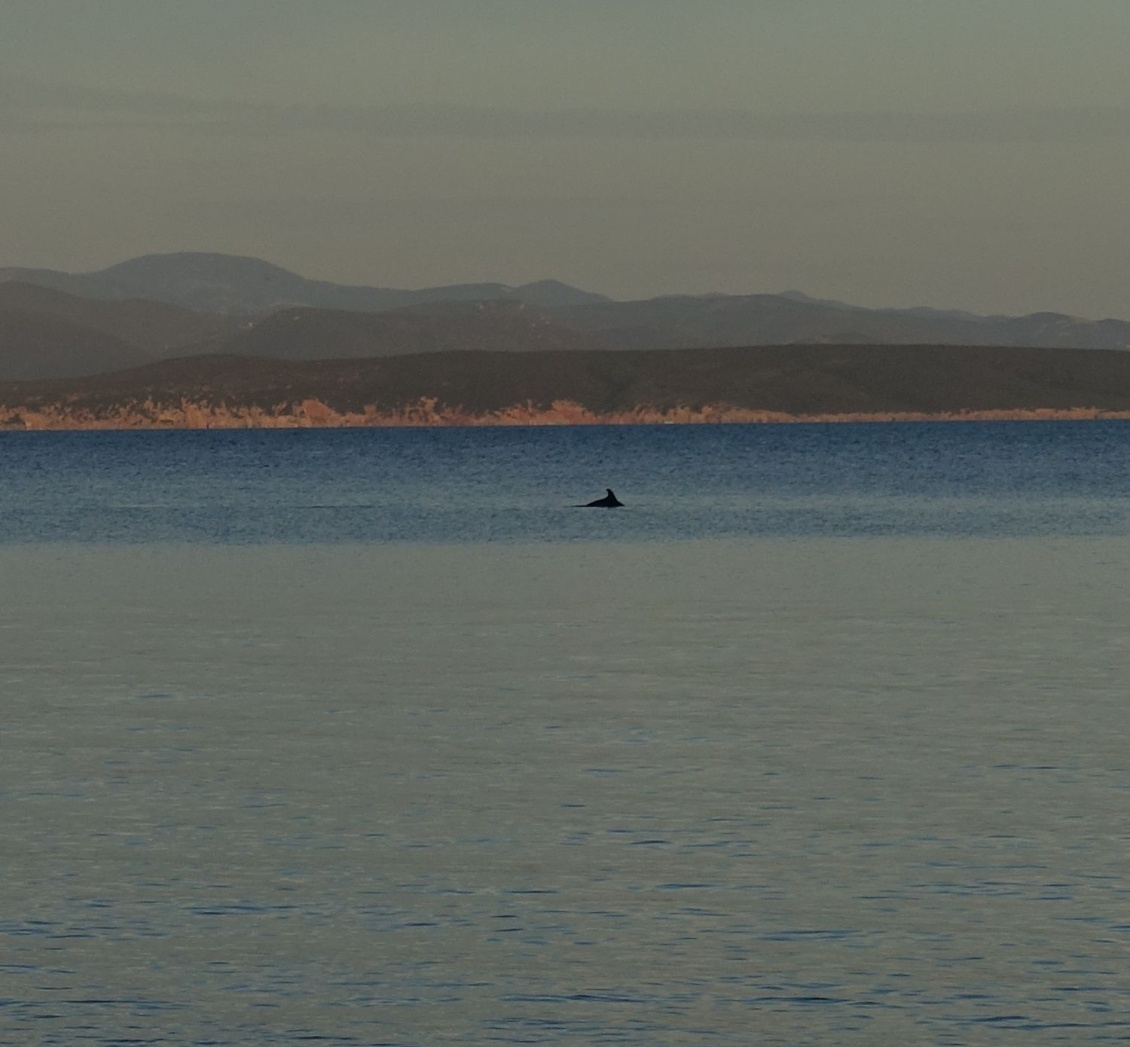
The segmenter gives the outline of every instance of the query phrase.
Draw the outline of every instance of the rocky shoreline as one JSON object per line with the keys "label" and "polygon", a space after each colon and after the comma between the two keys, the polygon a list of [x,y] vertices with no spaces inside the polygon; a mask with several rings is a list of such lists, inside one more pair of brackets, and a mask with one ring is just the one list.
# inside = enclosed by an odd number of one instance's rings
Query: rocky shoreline
{"label": "rocky shoreline", "polygon": [[465,351],[383,358],[288,361],[233,355],[195,356],[81,378],[0,383],[0,427],[5,430],[271,428],[426,426],[768,423],[862,421],[1065,420],[1130,417],[1130,351],[984,347],[791,345],[688,350],[503,352]]}
{"label": "rocky shoreline", "polygon": [[444,427],[699,424],[781,424],[1004,421],[1084,421],[1102,419],[1130,420],[1130,411],[1113,411],[1096,408],[979,410],[940,412],[904,412],[794,413],[752,410],[725,404],[661,409],[645,406],[617,412],[594,412],[575,402],[559,401],[546,410],[529,403],[477,414],[438,406],[434,400],[427,399],[394,411],[381,411],[371,404],[361,411],[338,411],[316,399],[266,410],[256,406],[231,407],[183,402],[178,407],[147,402],[101,411],[57,405],[20,406],[0,404],[0,431],[50,431],[408,427]]}

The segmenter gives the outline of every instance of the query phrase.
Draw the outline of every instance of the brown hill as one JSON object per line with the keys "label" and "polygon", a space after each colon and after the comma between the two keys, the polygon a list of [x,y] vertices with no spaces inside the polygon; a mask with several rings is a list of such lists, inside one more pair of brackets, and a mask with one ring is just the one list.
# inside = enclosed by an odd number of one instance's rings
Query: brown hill
{"label": "brown hill", "polygon": [[23,309],[0,307],[0,381],[47,378],[71,378],[102,372],[109,368],[123,368],[132,367],[152,359],[151,354],[105,332],[73,324],[58,318]]}
{"label": "brown hill", "polygon": [[136,365],[157,358],[184,354],[200,343],[209,344],[238,330],[238,321],[194,312],[163,303],[139,300],[106,301],[84,298],[46,287],[12,281],[0,283],[0,324],[3,334],[0,344],[0,378],[11,379],[84,375]]}
{"label": "brown hill", "polygon": [[217,352],[295,360],[312,360],[374,357],[467,350],[525,351],[593,349],[601,345],[600,339],[549,320],[543,312],[522,302],[500,300],[496,301],[432,303],[379,313],[297,308],[277,312],[215,345]]}
{"label": "brown hill", "polygon": [[[800,294],[671,295],[640,301],[619,302],[551,280],[515,287],[497,283],[481,283],[408,290],[342,285],[308,279],[259,259],[209,253],[185,252],[137,257],[96,272],[75,274],[20,268],[0,268],[0,283],[14,280],[98,299],[152,299],[209,313],[264,317],[281,309],[290,314],[300,309],[371,313],[452,302],[534,306],[560,330],[569,329],[574,340],[560,348],[583,346],[628,349],[769,345],[792,343],[1046,346],[1065,348],[1130,348],[1130,322],[1116,319],[1089,320],[1046,311],[1014,318],[926,308],[872,309]],[[376,340],[374,355],[384,355],[392,342],[399,353],[463,348],[455,333],[442,337],[423,325],[415,342],[408,327],[361,336],[342,319],[312,323],[309,352],[296,331],[287,336],[285,351],[270,354],[296,359],[368,354],[362,350],[365,336]],[[169,343],[185,347],[209,340],[213,351],[248,351],[238,345],[222,346],[223,331],[211,329]],[[336,352],[326,343],[333,325],[340,326],[347,345]],[[507,340],[493,347],[471,330],[466,333],[474,348],[515,348]],[[119,329],[102,327],[119,338],[142,344]],[[544,339],[520,348],[544,348]],[[259,353],[269,340],[258,337]],[[270,323],[261,334],[278,329]]]}
{"label": "brown hill", "polygon": [[1130,322],[1118,320],[1089,321],[1055,313],[1038,313],[1020,317],[994,317],[926,309],[866,309],[837,302],[819,301],[794,292],[789,294],[670,296],[634,302],[602,302],[575,304],[549,310],[549,316],[563,325],[601,337],[610,348],[691,348],[718,346],[793,344],[988,345],[1026,347],[1127,349],[1130,345]]}
{"label": "brown hill", "polygon": [[807,346],[626,352],[549,350],[539,353],[453,352],[372,359],[298,362],[229,356],[187,358],[79,380],[0,384],[0,402],[10,411],[60,406],[101,416],[146,405],[252,408],[267,412],[313,400],[336,412],[396,411],[424,400],[468,415],[486,415],[516,405],[550,406],[568,400],[595,414],[620,413],[645,405],[660,411],[716,405],[792,415],[879,414],[1091,409],[1130,412],[1130,354],[1116,351],[927,346]]}
{"label": "brown hill", "polygon": [[[1126,349],[1130,344],[1130,322],[1116,320],[1088,321],[1048,312],[1009,318],[928,309],[872,310],[798,294],[673,296],[620,303],[548,280],[515,289],[495,284],[464,285],[409,292],[348,287],[309,281],[263,262],[217,255],[187,254],[138,258],[98,273],[75,276],[28,270],[0,270],[0,314],[6,314],[0,346],[0,380],[74,376],[124,368],[147,360],[194,354],[232,354],[295,360],[322,360],[475,351],[642,350],[795,344],[1025,346]],[[174,304],[122,297],[138,287],[172,300],[209,302],[234,311],[295,298],[324,306],[293,305],[258,319],[203,314]],[[64,289],[78,289],[94,297],[78,297]]]}
{"label": "brown hill", "polygon": [[167,302],[205,313],[239,316],[264,316],[281,309],[298,307],[375,312],[436,301],[469,301],[508,299],[540,305],[561,305],[600,300],[604,297],[550,279],[515,287],[495,282],[448,285],[413,290],[345,285],[308,279],[261,259],[205,252],[180,252],[139,256],[94,272],[74,273],[16,267],[0,268],[0,282],[11,279],[45,286],[90,298],[113,299],[139,298]]}

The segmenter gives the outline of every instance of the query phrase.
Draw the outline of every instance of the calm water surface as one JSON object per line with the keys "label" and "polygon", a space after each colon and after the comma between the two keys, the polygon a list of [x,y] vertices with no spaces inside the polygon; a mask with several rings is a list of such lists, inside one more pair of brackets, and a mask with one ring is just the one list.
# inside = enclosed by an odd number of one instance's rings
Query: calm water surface
{"label": "calm water surface", "polygon": [[[1019,425],[772,427],[320,433],[0,434],[0,854],[0,1044],[1074,1044],[1130,1041],[1130,774],[1125,711],[1130,665],[1130,425]],[[611,485],[629,506],[617,512],[569,510]]]}

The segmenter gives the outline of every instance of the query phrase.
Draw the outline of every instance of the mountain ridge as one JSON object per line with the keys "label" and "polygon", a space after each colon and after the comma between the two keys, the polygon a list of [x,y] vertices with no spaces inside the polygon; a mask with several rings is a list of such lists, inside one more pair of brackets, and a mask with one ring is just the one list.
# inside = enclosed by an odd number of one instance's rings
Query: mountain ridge
{"label": "mountain ridge", "polygon": [[1085,320],[1049,311],[1020,317],[988,316],[934,308],[871,309],[798,293],[734,295],[671,295],[621,302],[549,279],[515,287],[494,283],[464,284],[407,291],[314,282],[261,259],[186,251],[178,254],[141,256],[87,275],[14,268],[0,270],[0,318],[15,309],[0,343],[0,380],[77,376],[170,356],[231,353],[298,360],[373,357],[472,349],[514,352],[566,349],[650,350],[787,344],[964,345],[1102,349],[1130,349],[1130,322],[1121,319]]}
{"label": "mountain ridge", "polygon": [[261,316],[282,308],[295,306],[375,312],[442,300],[488,300],[505,297],[524,301],[525,288],[530,288],[531,304],[545,304],[551,295],[555,305],[605,299],[552,279],[515,287],[495,282],[445,285],[414,290],[345,284],[309,279],[275,264],[254,257],[206,252],[178,252],[138,256],[88,273],[68,273],[44,269],[0,268],[0,282],[11,280],[39,284],[86,297],[108,299],[141,298],[165,302],[196,311],[233,316]]}

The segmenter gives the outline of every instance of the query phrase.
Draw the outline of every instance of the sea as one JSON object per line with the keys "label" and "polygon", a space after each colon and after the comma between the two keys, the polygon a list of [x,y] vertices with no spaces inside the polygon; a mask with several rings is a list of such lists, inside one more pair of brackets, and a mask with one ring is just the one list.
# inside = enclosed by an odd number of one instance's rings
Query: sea
{"label": "sea", "polygon": [[[1130,1043],[1130,422],[1092,421],[0,434],[0,1045],[676,1045],[1028,1045]],[[623,509],[579,508],[613,488]]]}

